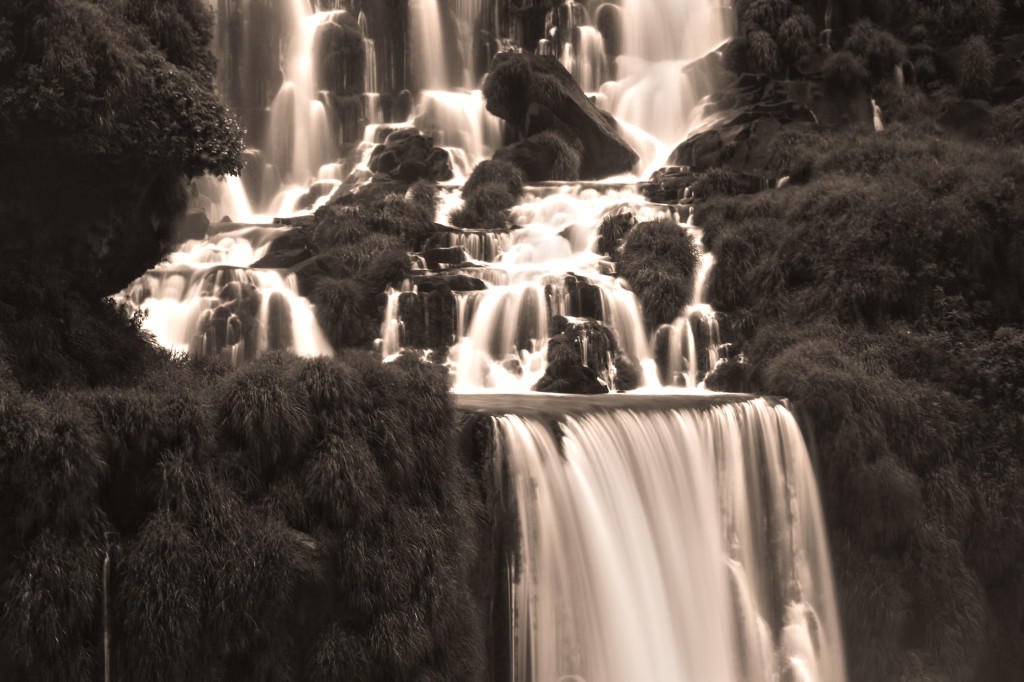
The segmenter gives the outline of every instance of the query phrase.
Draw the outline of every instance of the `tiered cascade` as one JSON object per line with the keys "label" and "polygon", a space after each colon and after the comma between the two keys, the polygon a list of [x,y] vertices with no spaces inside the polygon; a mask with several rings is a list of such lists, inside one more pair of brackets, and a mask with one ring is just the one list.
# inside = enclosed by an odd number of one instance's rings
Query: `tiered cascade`
{"label": "tiered cascade", "polygon": [[[616,276],[611,245],[600,245],[602,220],[630,213],[637,221],[668,220],[700,242],[688,206],[650,204],[637,192],[635,176],[597,183],[552,183],[530,186],[501,229],[466,229],[448,222],[462,202],[459,185],[507,139],[501,122],[486,110],[469,57],[485,18],[499,43],[519,38],[507,13],[471,0],[458,1],[451,29],[437,0],[410,2],[410,84],[421,89],[404,110],[396,96],[387,114],[377,70],[377,50],[365,14],[349,22],[342,10],[313,13],[307,0],[294,0],[283,83],[273,98],[263,151],[251,152],[245,180],[229,179],[201,189],[209,217],[253,221],[310,212],[330,201],[332,193],[383,179],[372,163],[391,134],[413,127],[449,155],[452,179],[442,189],[435,233],[421,253],[410,253],[411,275],[384,296],[378,348],[385,358],[410,351],[447,364],[463,409],[485,409],[493,415],[495,469],[508,475],[493,485],[512,489],[519,531],[508,567],[511,602],[509,629],[513,680],[802,680],[840,682],[846,678],[821,513],[808,454],[792,416],[784,406],[737,395],[721,399],[697,389],[720,355],[717,320],[703,297],[712,255],[703,254],[692,297],[673,323],[651,329],[628,282]],[[711,84],[694,63],[728,36],[728,15],[715,0],[626,0],[623,6],[569,1],[552,11],[537,49],[558,57],[584,90],[618,120],[618,132],[641,156],[634,173],[664,162],[668,150],[704,120],[701,102]],[[318,355],[332,352],[290,270],[249,268],[288,227],[222,225],[204,241],[187,242],[171,260],[143,277],[121,295],[150,311],[146,325],[167,347],[241,362],[271,348]],[[362,47],[362,143],[348,160],[338,155],[347,140],[317,79],[313,60],[318,27],[333,20],[358,27]],[[530,394],[549,370],[549,338],[568,329],[583,363],[606,391],[623,388],[626,367],[635,373],[632,394],[587,398]],[[457,32],[464,66],[459,76],[441,36]],[[695,404],[677,405],[681,392],[699,395]]]}

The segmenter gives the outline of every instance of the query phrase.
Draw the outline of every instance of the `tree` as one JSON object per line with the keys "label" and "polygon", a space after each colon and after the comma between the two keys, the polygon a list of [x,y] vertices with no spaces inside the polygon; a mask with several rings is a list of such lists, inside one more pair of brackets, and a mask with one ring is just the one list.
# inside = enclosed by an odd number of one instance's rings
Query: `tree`
{"label": "tree", "polygon": [[201,0],[40,0],[13,0],[0,6],[0,24],[7,48],[0,51],[0,143],[57,147],[78,153],[128,157],[140,163],[194,176],[206,171],[221,174],[238,171],[242,145],[239,128],[213,92],[214,59],[209,49],[211,17]]}
{"label": "tree", "polygon": [[212,19],[204,0],[7,0],[0,4],[0,153],[0,259],[24,269],[1,284],[12,286],[59,276],[75,282],[76,290],[91,296],[112,294],[157,262],[168,250],[173,225],[187,206],[183,180],[207,172],[219,175],[238,172],[243,145],[239,126],[218,99],[213,86],[215,60],[209,49]]}

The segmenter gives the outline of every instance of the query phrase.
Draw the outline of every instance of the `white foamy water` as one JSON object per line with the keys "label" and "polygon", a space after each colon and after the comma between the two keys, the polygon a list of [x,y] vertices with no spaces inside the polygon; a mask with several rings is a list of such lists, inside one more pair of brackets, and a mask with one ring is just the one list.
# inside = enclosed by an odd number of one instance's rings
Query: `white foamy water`
{"label": "white foamy water", "polygon": [[603,410],[574,414],[568,397],[570,415],[555,411],[544,417],[496,416],[496,457],[507,464],[520,525],[518,558],[508,557],[512,589],[513,681],[580,680],[595,682],[638,680],[765,682],[792,677],[813,682],[842,682],[845,672],[823,520],[807,452],[794,419],[784,407],[755,400],[706,409]]}
{"label": "white foamy water", "polygon": [[148,313],[143,325],[163,347],[197,356],[217,356],[235,365],[269,350],[288,350],[304,356],[331,355],[333,350],[320,329],[309,301],[298,295],[297,276],[272,270],[252,269],[247,267],[263,256],[281,228],[245,227],[215,235],[208,239],[187,242],[164,263],[146,273],[117,296]]}

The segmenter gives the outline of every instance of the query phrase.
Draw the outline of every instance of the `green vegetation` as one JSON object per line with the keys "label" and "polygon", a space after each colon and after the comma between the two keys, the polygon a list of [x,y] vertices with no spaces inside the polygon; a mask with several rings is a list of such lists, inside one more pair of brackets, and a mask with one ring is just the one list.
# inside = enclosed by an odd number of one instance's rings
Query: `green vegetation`
{"label": "green vegetation", "polygon": [[1016,188],[1024,181],[1020,147],[939,137],[931,122],[913,124],[897,124],[878,134],[865,131],[795,133],[778,165],[798,163],[805,169],[805,183],[747,197],[709,199],[695,216],[718,260],[709,284],[712,302],[724,315],[726,337],[739,343],[748,362],[709,377],[709,386],[782,395],[796,399],[809,416],[815,442],[834,556],[851,680],[1010,679],[1023,668],[1020,614],[1024,613],[1019,566],[1024,559],[1024,467],[1020,464],[1024,375],[1024,204]]}
{"label": "green vegetation", "polygon": [[508,212],[522,196],[524,187],[524,173],[518,166],[510,162],[501,160],[486,160],[478,164],[462,188],[463,205],[450,213],[449,220],[455,226],[477,229],[505,229],[508,225],[509,219]]}
{"label": "green vegetation", "polygon": [[0,261],[22,265],[31,275],[17,277],[24,282],[64,277],[63,287],[97,298],[117,292],[166,254],[175,223],[187,207],[183,179],[206,172],[221,174],[238,171],[242,148],[241,131],[213,91],[214,59],[208,48],[212,18],[204,0],[125,0],[11,0],[0,5],[0,211],[4,224],[0,234]]}
{"label": "green vegetation", "polygon": [[694,278],[699,264],[699,254],[692,235],[672,220],[666,219],[638,224],[627,233],[625,241],[614,256],[618,274],[626,279],[640,300],[648,327],[654,330],[658,325],[672,322],[690,301]]}
{"label": "green vegetation", "polygon": [[986,99],[990,96],[994,77],[995,59],[991,49],[982,36],[974,35],[964,43],[962,56],[956,76],[957,85],[965,98],[975,98]]}
{"label": "green vegetation", "polygon": [[386,365],[371,353],[355,352],[335,358],[304,359],[272,353],[237,371],[180,360],[154,363],[132,387],[66,391],[38,395],[22,391],[3,366],[0,405],[0,625],[0,669],[15,679],[78,680],[99,677],[103,666],[101,631],[104,557],[109,549],[113,657],[118,676],[145,680],[270,679],[477,679],[484,665],[484,630],[479,598],[470,588],[481,504],[479,487],[454,445],[454,414],[443,370],[404,358]]}

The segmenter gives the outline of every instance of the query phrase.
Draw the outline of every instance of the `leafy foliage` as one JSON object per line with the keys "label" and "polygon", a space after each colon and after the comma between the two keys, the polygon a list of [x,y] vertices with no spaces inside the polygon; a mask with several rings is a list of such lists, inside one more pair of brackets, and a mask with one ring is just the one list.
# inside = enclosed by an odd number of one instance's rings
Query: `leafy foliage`
{"label": "leafy foliage", "polygon": [[874,80],[879,81],[891,77],[894,68],[907,58],[906,47],[897,38],[887,31],[874,25],[869,19],[862,19],[853,26],[843,48],[859,57]]}
{"label": "leafy foliage", "polygon": [[238,171],[242,144],[239,126],[217,100],[212,88],[213,58],[208,48],[211,20],[207,7],[199,0],[109,2],[105,0],[79,0],[32,2],[15,0],[0,7],[0,16],[14,47],[4,60],[0,90],[0,133],[5,139],[45,146],[57,145],[69,152],[127,157],[152,167],[170,168],[193,176],[208,171],[219,174]]}
{"label": "leafy foliage", "polygon": [[109,558],[115,665],[123,676],[150,680],[331,678],[338,670],[367,679],[480,679],[484,646],[478,601],[470,590],[480,492],[453,442],[454,415],[444,373],[405,357],[384,366],[374,353],[351,353],[339,358],[300,359],[286,354],[269,354],[236,371],[182,361],[161,363],[134,386],[33,396],[7,380],[0,394],[0,496],[0,663],[17,679],[81,680],[97,676],[102,668],[101,627],[104,559]]}
{"label": "leafy foliage", "polygon": [[694,276],[699,263],[699,256],[693,236],[669,218],[657,221],[642,223],[631,229],[616,256],[617,272],[627,280],[640,299],[648,325],[652,328],[672,321],[690,301]]}
{"label": "leafy foliage", "polygon": [[965,98],[988,98],[991,93],[995,66],[995,58],[990,47],[982,36],[974,35],[964,43],[963,50],[958,70],[956,75],[957,85]]}
{"label": "leafy foliage", "polygon": [[1012,675],[1022,666],[1019,615],[1024,609],[1012,572],[1024,557],[1024,516],[1020,511],[1018,443],[1024,436],[1019,418],[1022,318],[1015,252],[1024,206],[1011,188],[1024,179],[1018,148],[935,138],[929,128],[894,124],[881,133],[798,133],[774,150],[780,167],[807,157],[807,182],[760,195],[707,200],[696,217],[717,260],[709,280],[711,297],[748,361],[740,370],[713,373],[707,383],[725,389],[742,388],[792,397],[807,410],[820,454],[820,469],[852,680],[996,679]]}

